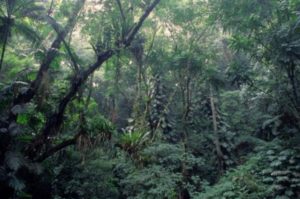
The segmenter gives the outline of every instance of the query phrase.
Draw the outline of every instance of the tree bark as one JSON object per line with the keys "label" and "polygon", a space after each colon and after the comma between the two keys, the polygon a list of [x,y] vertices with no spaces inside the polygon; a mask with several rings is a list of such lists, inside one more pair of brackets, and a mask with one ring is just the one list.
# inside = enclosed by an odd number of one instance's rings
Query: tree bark
{"label": "tree bark", "polygon": [[34,161],[38,162],[42,162],[49,157],[53,155],[57,152],[69,146],[77,144],[76,143],[77,137],[75,136],[74,138],[64,141],[61,143],[49,149],[41,155]]}
{"label": "tree bark", "polygon": [[222,151],[218,134],[217,114],[216,107],[215,109],[215,104],[213,94],[213,90],[211,84],[210,87],[210,100],[212,116],[213,128],[214,135],[214,139],[213,141],[215,145],[216,149],[216,151],[218,159],[219,168],[221,173],[223,173],[224,169],[224,156]]}
{"label": "tree bark", "polygon": [[6,28],[5,37],[4,35],[5,39],[4,37],[4,42],[2,48],[1,56],[0,65],[0,72],[1,70],[3,65],[4,57],[5,53],[8,40],[8,36],[9,28],[10,27]]}

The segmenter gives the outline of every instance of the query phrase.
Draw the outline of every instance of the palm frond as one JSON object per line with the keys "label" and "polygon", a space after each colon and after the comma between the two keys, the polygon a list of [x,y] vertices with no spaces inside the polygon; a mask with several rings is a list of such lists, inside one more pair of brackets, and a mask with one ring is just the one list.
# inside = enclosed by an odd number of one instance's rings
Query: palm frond
{"label": "palm frond", "polygon": [[16,33],[21,35],[25,37],[24,38],[31,42],[35,45],[39,45],[42,40],[42,39],[39,34],[38,34],[36,30],[35,30],[30,26],[22,22],[18,22],[20,21],[16,22],[14,26],[14,31],[15,29]]}
{"label": "palm frond", "polygon": [[39,6],[34,4],[30,5],[26,4],[26,6],[22,6],[18,11],[17,9],[17,13],[19,17],[28,17],[33,18],[37,15],[41,14],[41,12],[45,11],[45,8],[43,6]]}
{"label": "palm frond", "polygon": [[1,16],[0,17],[0,43],[3,43],[5,41],[6,37],[9,37],[10,36],[11,26],[13,24],[13,20],[8,19],[7,17]]}
{"label": "palm frond", "polygon": [[6,0],[7,13],[9,17],[14,11],[14,9],[16,5],[16,0]]}
{"label": "palm frond", "polygon": [[6,14],[6,4],[4,0],[0,0],[0,14],[1,16],[5,16]]}

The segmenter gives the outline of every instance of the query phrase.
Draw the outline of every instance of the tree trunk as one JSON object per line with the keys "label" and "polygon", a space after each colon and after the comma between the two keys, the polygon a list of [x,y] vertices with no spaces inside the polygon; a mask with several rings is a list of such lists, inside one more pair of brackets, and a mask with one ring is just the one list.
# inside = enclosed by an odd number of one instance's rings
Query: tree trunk
{"label": "tree trunk", "polygon": [[[188,127],[189,115],[191,108],[191,83],[190,64],[190,60],[188,60],[186,73],[186,77],[185,88],[183,91],[183,104],[184,108],[183,115],[183,125],[184,127],[183,132],[182,143],[184,150],[184,159],[182,160],[181,167],[182,183],[183,185],[188,182],[189,174],[189,172],[186,165],[187,163],[187,159],[186,157],[188,153],[188,144],[187,146],[188,140]],[[182,187],[180,191],[179,198],[180,199],[189,199],[190,197],[189,191],[186,188]]]}
{"label": "tree trunk", "polygon": [[224,171],[224,166],[225,168],[224,161],[224,156],[222,151],[218,134],[217,114],[217,113],[214,100],[213,93],[213,89],[211,85],[210,86],[210,100],[212,116],[213,127],[214,137],[214,141],[213,139],[214,144],[215,144],[218,161],[219,169],[220,173],[223,173]]}
{"label": "tree trunk", "polygon": [[9,31],[7,27],[5,34],[4,42],[2,48],[1,56],[0,61],[0,71],[1,71],[3,64],[5,53],[8,40],[8,33]]}
{"label": "tree trunk", "polygon": [[295,64],[292,63],[292,65],[291,63],[287,70],[287,72],[291,86],[292,86],[292,90],[294,98],[296,105],[298,105],[299,99],[298,101],[298,96],[297,85],[295,79]]}

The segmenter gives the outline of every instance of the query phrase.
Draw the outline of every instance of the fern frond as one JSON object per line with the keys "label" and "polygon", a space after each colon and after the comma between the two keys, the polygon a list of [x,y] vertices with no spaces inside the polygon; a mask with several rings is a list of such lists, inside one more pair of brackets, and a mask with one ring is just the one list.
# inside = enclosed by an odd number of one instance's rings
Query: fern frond
{"label": "fern frond", "polygon": [[23,36],[29,41],[36,46],[37,45],[39,45],[42,40],[42,39],[38,33],[36,31],[26,24],[18,21],[19,22],[16,22],[14,26],[14,30],[15,30],[17,34],[19,34]]}

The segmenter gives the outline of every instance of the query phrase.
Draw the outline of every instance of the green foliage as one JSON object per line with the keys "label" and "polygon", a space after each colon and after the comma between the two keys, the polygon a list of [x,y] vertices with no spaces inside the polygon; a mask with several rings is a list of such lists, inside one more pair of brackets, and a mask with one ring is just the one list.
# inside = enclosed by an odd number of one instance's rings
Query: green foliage
{"label": "green foliage", "polygon": [[[140,152],[139,161],[135,166],[129,161],[122,163],[120,163],[116,166],[115,171],[116,175],[120,178],[120,183],[122,194],[129,198],[166,198],[170,199],[177,198],[179,194],[179,190],[183,187],[189,190],[190,194],[196,194],[203,182],[201,178],[202,172],[205,172],[206,167],[204,159],[195,157],[195,156],[189,153],[185,153],[183,147],[180,145],[174,145],[166,143],[156,143],[149,146]],[[182,184],[184,176],[181,170],[183,165],[188,173],[191,175],[188,182]]]}
{"label": "green foliage", "polygon": [[152,166],[154,167],[147,168],[137,171],[133,173],[123,180],[121,181],[121,185],[123,185],[124,194],[127,195],[127,198],[135,199],[142,198],[149,199],[162,198],[173,199],[177,198],[177,190],[178,188],[177,183],[181,182],[181,177],[179,173],[172,173],[163,167],[159,166]]}
{"label": "green foliage", "polygon": [[5,155],[4,164],[0,166],[0,183],[8,186],[13,189],[16,193],[18,196],[18,194],[22,194],[22,191],[24,191],[26,187],[25,180],[22,176],[20,176],[18,172],[20,168],[24,168],[29,170],[33,174],[40,174],[41,172],[41,168],[38,164],[34,163],[29,163],[26,159],[21,153],[13,151],[9,151],[5,153]]}
{"label": "green foliage", "polygon": [[34,61],[32,57],[30,56],[22,55],[18,55],[14,53],[7,53],[4,60],[5,64],[8,69],[6,73],[7,73],[7,77],[5,79],[11,78],[15,78],[18,80],[31,80],[30,75],[32,75],[32,67],[31,67],[34,63]]}
{"label": "green foliage", "polygon": [[262,181],[272,186],[273,197],[277,197],[294,198],[299,196],[298,191],[300,187],[300,176],[299,178],[300,166],[299,168],[300,162],[299,151],[296,149],[287,148],[283,146],[277,145],[273,145],[263,154],[267,159],[265,164],[271,165],[260,172],[263,177]]}
{"label": "green foliage", "polygon": [[262,182],[262,178],[259,174],[260,169],[268,165],[262,165],[263,157],[261,153],[256,155],[252,155],[249,160],[242,165],[233,170],[228,172],[225,176],[222,177],[218,183],[212,186],[205,187],[204,192],[200,194],[194,198],[199,198],[215,199],[219,198],[230,199],[240,198],[241,199],[248,199],[265,198],[271,195],[272,191],[270,186]]}
{"label": "green foliage", "polygon": [[[156,199],[292,199],[300,197],[300,159],[299,155],[300,103],[300,34],[299,0],[185,0],[179,1],[163,0],[147,19],[129,47],[126,42],[128,33],[134,31],[139,19],[154,0],[79,1],[86,4],[75,17],[76,25],[70,24],[70,30],[63,31],[77,1],[70,0],[50,1],[6,0],[0,2],[0,38],[1,50],[0,83],[0,198],[15,198],[76,199],[87,198],[96,199],[101,198]],[[5,191],[10,195],[3,195]]]}
{"label": "green foliage", "polygon": [[126,132],[121,136],[120,141],[121,146],[127,151],[131,154],[132,153],[136,153],[149,139],[149,131],[148,133],[144,133],[135,131],[128,131],[130,132]]}
{"label": "green foliage", "polygon": [[[243,1],[233,1],[229,3],[227,0],[216,0],[211,1],[213,16],[221,22],[224,29],[231,33],[231,47],[235,50],[240,50],[254,58],[253,61],[259,62],[264,67],[268,67],[269,71],[265,70],[267,76],[270,76],[268,82],[272,84],[276,84],[277,87],[286,84],[290,85],[287,87],[280,87],[281,93],[288,93],[292,97],[278,99],[284,106],[288,107],[290,114],[297,118],[299,110],[295,110],[294,104],[299,102],[298,95],[299,92],[297,76],[299,76],[299,71],[296,66],[299,61],[298,51],[299,49],[299,34],[297,34],[299,27],[297,11],[300,2],[279,1],[257,2],[247,0]],[[272,73],[281,74],[271,78]],[[273,97],[278,96],[276,93]]]}
{"label": "green foliage", "polygon": [[298,198],[297,191],[299,188],[299,175],[298,177],[299,169],[299,159],[297,150],[291,149],[285,149],[281,142],[272,142],[274,143],[264,144],[256,148],[256,154],[251,154],[248,160],[242,165],[231,171],[221,178],[219,182],[215,185],[206,187],[203,193],[199,194],[198,198],[240,198],[246,199],[265,198]]}
{"label": "green foliage", "polygon": [[95,136],[99,135],[107,138],[112,136],[114,132],[114,127],[110,121],[109,121],[101,115],[99,114],[98,114],[93,117],[88,118],[87,123],[88,129],[90,133],[95,135]]}
{"label": "green foliage", "polygon": [[14,111],[18,114],[17,119],[17,123],[24,126],[28,126],[36,130],[38,130],[41,128],[45,121],[44,115],[40,112],[37,111],[37,109],[36,105],[32,104],[27,104],[22,107],[18,107],[18,106],[13,107]]}
{"label": "green foliage", "polygon": [[88,198],[94,199],[98,198],[102,198],[113,199],[118,198],[119,194],[116,185],[116,180],[113,175],[113,166],[114,162],[107,157],[101,150],[95,150],[94,153],[85,158],[85,163],[81,162],[79,154],[75,152],[69,152],[69,161],[65,162],[61,161],[61,163],[57,165],[52,168],[54,181],[53,179],[54,199],[65,199]]}
{"label": "green foliage", "polygon": [[[149,146],[142,152],[141,157],[143,164],[148,166],[141,168],[135,168],[128,170],[126,169],[122,169],[122,165],[118,165],[116,170],[119,174],[123,170],[126,175],[120,181],[120,185],[122,188],[122,194],[129,198],[169,198],[171,199],[176,198],[177,193],[178,185],[182,177],[179,171],[175,172],[180,166],[181,153],[182,151],[177,148],[171,145],[162,145]],[[162,152],[163,154],[159,153]],[[172,154],[168,153],[171,152]]]}

